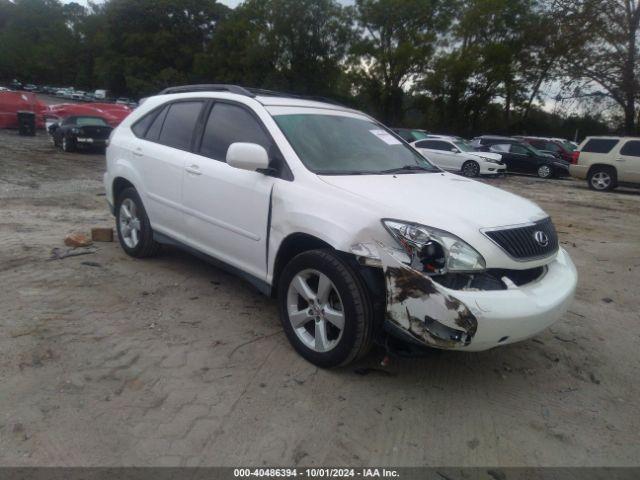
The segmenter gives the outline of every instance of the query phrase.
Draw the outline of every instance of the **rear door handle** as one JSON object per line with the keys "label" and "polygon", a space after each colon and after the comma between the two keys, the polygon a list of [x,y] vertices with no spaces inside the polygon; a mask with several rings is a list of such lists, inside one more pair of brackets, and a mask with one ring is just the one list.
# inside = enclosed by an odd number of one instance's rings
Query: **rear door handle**
{"label": "rear door handle", "polygon": [[623,162],[625,161],[625,159],[620,157],[618,157],[617,156],[616,161]]}
{"label": "rear door handle", "polygon": [[191,174],[196,175],[201,175],[202,173],[199,166],[194,164],[185,168],[186,171]]}
{"label": "rear door handle", "polygon": [[142,151],[139,148],[133,151],[133,155],[138,157],[142,157],[143,155]]}

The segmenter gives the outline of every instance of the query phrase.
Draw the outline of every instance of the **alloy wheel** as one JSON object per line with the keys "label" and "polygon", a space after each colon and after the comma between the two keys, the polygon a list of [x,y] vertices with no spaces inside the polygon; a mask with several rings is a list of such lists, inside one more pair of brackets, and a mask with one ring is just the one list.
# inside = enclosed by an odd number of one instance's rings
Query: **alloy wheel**
{"label": "alloy wheel", "polygon": [[463,165],[463,169],[462,171],[464,176],[470,177],[474,177],[478,176],[479,172],[479,165],[475,162],[471,161],[473,162],[468,162]]}
{"label": "alloy wheel", "polygon": [[611,186],[612,180],[611,176],[608,172],[600,171],[592,175],[591,179],[591,183],[594,189],[599,190],[605,190]]}
{"label": "alloy wheel", "polygon": [[538,175],[542,178],[546,178],[550,177],[552,172],[550,167],[547,165],[543,165],[539,167],[538,171]]}
{"label": "alloy wheel", "polygon": [[335,286],[328,276],[315,269],[306,269],[295,275],[289,284],[287,296],[287,312],[289,321],[296,335],[305,346],[316,352],[328,352],[337,346],[343,334],[345,323],[343,303]]}
{"label": "alloy wheel", "polygon": [[119,213],[119,225],[122,238],[126,246],[133,249],[137,246],[140,240],[141,232],[141,222],[137,215],[137,207],[134,201],[130,198],[126,198],[121,202]]}

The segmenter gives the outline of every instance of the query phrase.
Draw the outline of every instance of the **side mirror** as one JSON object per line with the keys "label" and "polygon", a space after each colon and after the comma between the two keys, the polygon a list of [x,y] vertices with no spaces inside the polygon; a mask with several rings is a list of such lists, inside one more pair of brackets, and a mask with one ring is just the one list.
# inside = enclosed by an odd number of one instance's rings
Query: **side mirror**
{"label": "side mirror", "polygon": [[269,160],[267,151],[260,145],[252,143],[236,142],[229,146],[226,157],[226,162],[233,167],[244,170],[255,171],[265,170],[269,168]]}
{"label": "side mirror", "polygon": [[453,149],[452,147],[450,151],[453,153],[459,153],[459,150],[458,149],[454,147]]}

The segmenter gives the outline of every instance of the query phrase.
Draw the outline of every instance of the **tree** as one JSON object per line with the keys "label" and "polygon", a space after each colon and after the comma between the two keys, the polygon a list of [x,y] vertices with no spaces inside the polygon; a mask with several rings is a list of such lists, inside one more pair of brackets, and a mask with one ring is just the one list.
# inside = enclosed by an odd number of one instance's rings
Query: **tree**
{"label": "tree", "polygon": [[451,15],[451,3],[444,0],[356,0],[356,19],[359,30],[360,38],[353,46],[351,68],[352,73],[361,93],[368,98],[372,105],[377,106],[383,121],[393,124],[401,121],[403,115],[402,106],[404,89],[409,88],[430,66],[430,61],[436,47],[439,36],[450,25]]}
{"label": "tree", "polygon": [[198,62],[199,74],[219,81],[240,83],[268,88],[282,89],[293,92],[321,95],[330,95],[340,90],[340,84],[343,73],[342,64],[352,37],[350,9],[342,7],[333,0],[248,0],[236,8],[227,20],[216,33],[206,53]]}
{"label": "tree", "polygon": [[624,129],[627,134],[637,134],[636,118],[637,112],[636,104],[640,93],[638,47],[638,31],[640,24],[640,4],[635,0],[558,0],[557,10],[572,19],[571,24],[575,29],[584,32],[586,41],[581,45],[568,51],[565,74],[573,80],[585,80],[600,86],[610,98],[617,103],[624,113]]}

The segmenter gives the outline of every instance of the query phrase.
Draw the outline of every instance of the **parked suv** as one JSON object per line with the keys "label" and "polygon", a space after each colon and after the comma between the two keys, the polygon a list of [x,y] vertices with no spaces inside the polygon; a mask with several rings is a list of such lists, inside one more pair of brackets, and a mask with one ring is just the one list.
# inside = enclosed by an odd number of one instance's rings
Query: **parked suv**
{"label": "parked suv", "polygon": [[575,178],[586,179],[590,188],[601,191],[611,190],[622,184],[640,186],[640,138],[636,137],[586,137],[574,153],[569,173]]}
{"label": "parked suv", "polygon": [[477,351],[530,338],[556,321],[569,308],[578,276],[568,253],[560,247],[551,218],[534,203],[502,190],[439,170],[390,130],[365,114],[337,105],[229,85],[174,87],[146,100],[114,130],[107,151],[107,169],[104,180],[108,201],[115,215],[118,237],[124,251],[135,258],[156,255],[162,243],[177,245],[242,275],[263,293],[277,297],[283,329],[292,345],[302,356],[322,368],[343,365],[363,355],[375,341],[390,348],[436,348]]}

